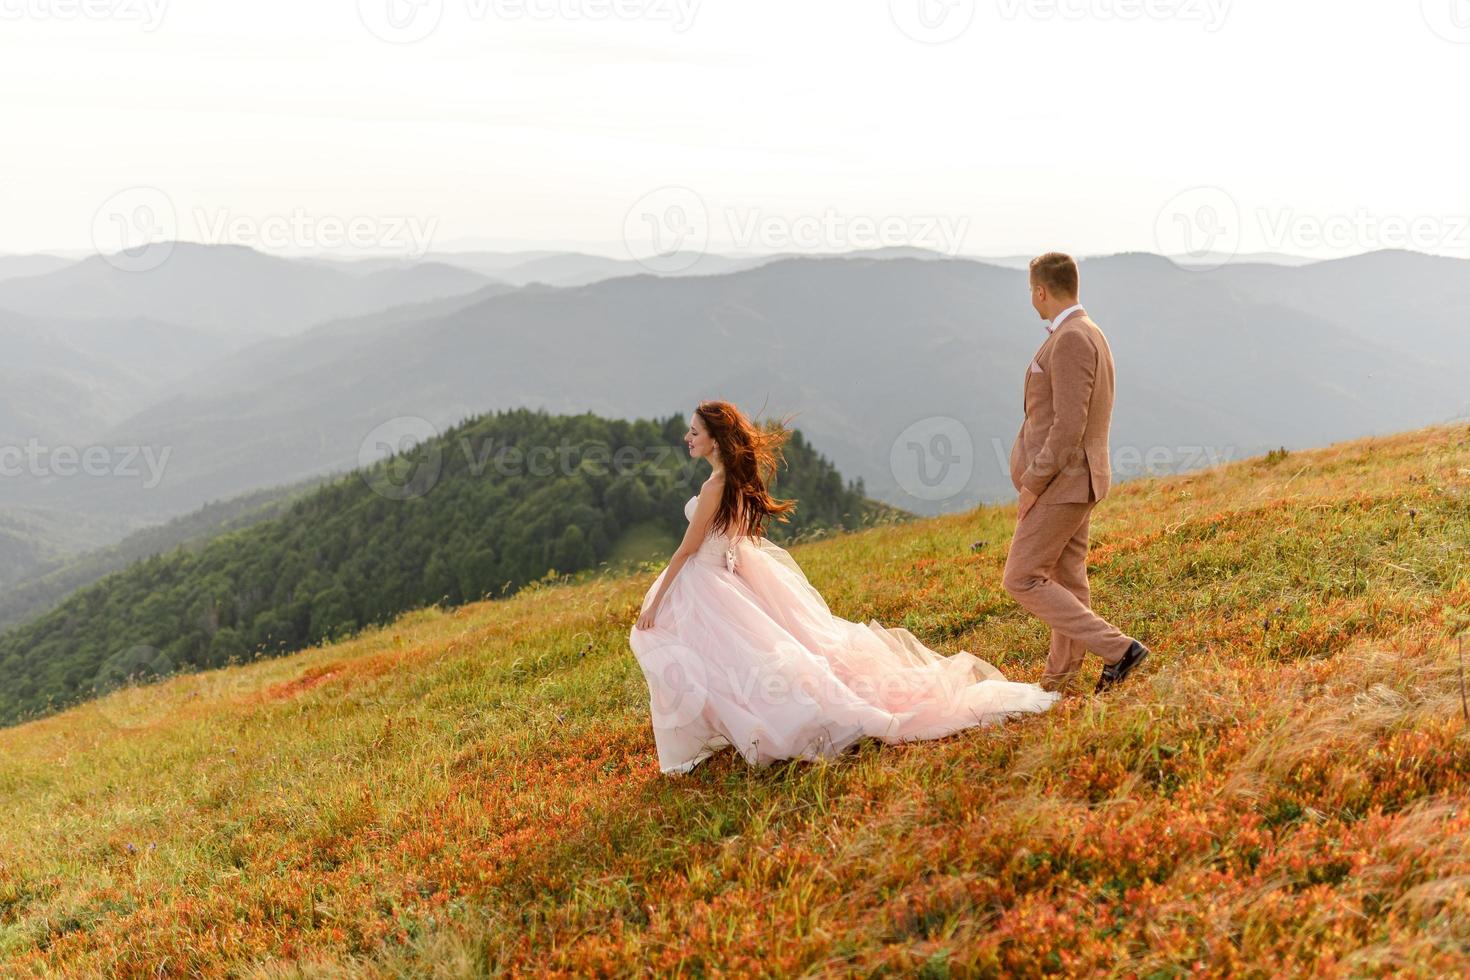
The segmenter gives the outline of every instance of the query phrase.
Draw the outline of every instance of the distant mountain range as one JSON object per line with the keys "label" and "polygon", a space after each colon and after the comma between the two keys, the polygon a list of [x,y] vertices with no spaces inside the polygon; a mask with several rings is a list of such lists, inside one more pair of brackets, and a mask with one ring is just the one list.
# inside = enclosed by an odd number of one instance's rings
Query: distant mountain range
{"label": "distant mountain range", "polygon": [[[0,483],[0,582],[24,580],[78,550],[248,492],[315,479],[371,461],[375,429],[425,420],[440,430],[485,411],[522,407],[630,418],[687,410],[701,397],[728,397],[768,415],[793,411],[814,445],[876,497],[915,512],[951,510],[1011,494],[1005,459],[1019,421],[1024,367],[1044,336],[1019,269],[905,249],[847,257],[767,259],[735,273],[678,276],[620,275],[583,286],[519,285],[536,268],[592,276],[598,256],[479,253],[482,271],[381,260],[278,259],[234,247],[179,246],[154,278],[90,259],[39,275],[0,281],[0,340],[12,354],[0,393],[0,446],[34,438],[79,446],[167,448],[171,455],[158,487],[129,477],[73,478],[19,474]],[[1283,446],[1296,448],[1460,417],[1470,411],[1461,375],[1470,347],[1461,325],[1470,309],[1470,263],[1402,251],[1306,265],[1242,262],[1198,272],[1146,253],[1085,260],[1084,300],[1109,337],[1120,369],[1113,437],[1120,479],[1154,466],[1185,468]],[[959,466],[959,482],[938,496],[920,484],[931,464]],[[18,296],[39,312],[5,312]]]}
{"label": "distant mountain range", "polygon": [[[23,500],[160,518],[188,510],[208,500],[356,464],[363,439],[377,426],[398,416],[419,416],[442,428],[479,411],[520,406],[637,418],[720,394],[757,409],[801,412],[801,425],[843,471],[863,478],[874,495],[909,510],[927,507],[904,490],[890,465],[895,438],[914,422],[939,416],[962,422],[973,448],[975,477],[959,494],[937,503],[950,509],[1010,492],[1004,457],[1019,422],[1023,370],[1045,333],[1028,303],[1024,273],[966,260],[785,259],[735,274],[676,278],[632,276],[566,289],[494,290],[311,330],[268,343],[176,387],[175,394],[100,434],[103,443],[172,445],[173,458],[162,486],[146,491],[125,481],[33,482]],[[1470,263],[1406,253],[1377,254],[1298,268],[1246,264],[1198,273],[1145,253],[1090,260],[1083,267],[1086,304],[1110,338],[1120,368],[1114,439],[1141,456],[1151,450],[1184,456],[1197,446],[1221,456],[1304,445],[1442,420],[1467,410],[1458,372],[1470,349],[1457,324],[1470,301]]]}
{"label": "distant mountain range", "polygon": [[45,254],[23,254],[21,255],[0,255],[0,281],[20,277],[41,275],[72,265],[76,260],[61,256]]}
{"label": "distant mountain range", "polygon": [[430,262],[358,274],[322,263],[274,257],[246,247],[173,243],[157,266],[135,270],[109,256],[93,256],[40,274],[0,278],[0,311],[48,318],[122,320],[145,318],[216,334],[241,342],[294,333],[326,320],[370,313],[393,306],[470,292],[491,283],[490,278],[456,266]]}
{"label": "distant mountain range", "polygon": [[[383,272],[401,272],[433,265],[469,271],[511,285],[575,286],[627,275],[657,274],[677,276],[726,274],[801,255],[786,253],[762,255],[723,255],[711,252],[691,257],[687,267],[662,273],[634,259],[577,251],[539,250],[513,251],[458,250],[430,253],[419,260],[402,257],[343,257],[326,254],[283,259],[290,262],[347,272],[359,276]],[[81,258],[46,254],[0,255],[0,280],[47,274],[95,258],[90,255]],[[860,258],[962,258],[1007,268],[1026,269],[1031,255],[985,256],[951,256],[920,247],[889,247],[862,251]],[[1228,263],[1255,263],[1301,266],[1321,260],[1278,253],[1244,253],[1173,257],[1173,261],[1184,266],[1216,266]],[[184,248],[208,247],[190,243]],[[857,257],[860,253],[850,253],[841,257]]]}
{"label": "distant mountain range", "polygon": [[237,345],[219,334],[139,316],[89,319],[63,319],[0,311],[0,347],[6,356],[0,363],[0,445],[21,445],[33,438],[48,444],[83,441],[149,406],[167,385],[234,350]]}

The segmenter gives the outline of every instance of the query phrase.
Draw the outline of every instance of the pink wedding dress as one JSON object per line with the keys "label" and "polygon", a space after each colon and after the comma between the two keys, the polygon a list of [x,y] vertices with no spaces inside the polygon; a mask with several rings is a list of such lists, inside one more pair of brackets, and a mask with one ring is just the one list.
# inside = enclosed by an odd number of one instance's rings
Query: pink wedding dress
{"label": "pink wedding dress", "polygon": [[[855,623],[835,616],[787,551],[766,539],[710,534],[694,557],[687,561],[666,595],[652,630],[632,629],[629,642],[648,683],[654,734],[662,772],[686,773],[719,749],[732,746],[751,764],[760,768],[780,759],[834,757],[865,736],[891,743],[942,737],[966,728],[996,723],[1012,715],[1045,711],[1060,696],[1032,684],[1007,681],[996,667],[965,651],[946,656],[927,648],[907,628]],[[668,573],[665,568],[649,588],[642,603],[645,609]],[[685,519],[692,519],[695,496],[685,504]]]}

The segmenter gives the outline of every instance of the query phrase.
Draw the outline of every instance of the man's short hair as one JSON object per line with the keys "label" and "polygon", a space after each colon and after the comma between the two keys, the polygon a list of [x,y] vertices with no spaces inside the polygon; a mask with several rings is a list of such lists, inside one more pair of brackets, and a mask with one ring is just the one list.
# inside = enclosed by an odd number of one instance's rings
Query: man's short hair
{"label": "man's short hair", "polygon": [[1033,283],[1042,285],[1051,293],[1065,297],[1075,297],[1079,290],[1079,273],[1076,261],[1068,254],[1057,252],[1049,252],[1034,258],[1029,265],[1030,278]]}

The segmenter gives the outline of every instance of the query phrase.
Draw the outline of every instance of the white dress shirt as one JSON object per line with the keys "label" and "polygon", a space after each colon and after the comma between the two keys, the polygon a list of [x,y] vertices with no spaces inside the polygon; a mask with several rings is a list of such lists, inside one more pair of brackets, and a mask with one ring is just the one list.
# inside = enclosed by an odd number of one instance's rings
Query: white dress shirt
{"label": "white dress shirt", "polygon": [[1083,309],[1082,304],[1078,303],[1073,305],[1062,311],[1054,318],[1046,323],[1046,329],[1049,334],[1053,333],[1064,320],[1073,313]]}

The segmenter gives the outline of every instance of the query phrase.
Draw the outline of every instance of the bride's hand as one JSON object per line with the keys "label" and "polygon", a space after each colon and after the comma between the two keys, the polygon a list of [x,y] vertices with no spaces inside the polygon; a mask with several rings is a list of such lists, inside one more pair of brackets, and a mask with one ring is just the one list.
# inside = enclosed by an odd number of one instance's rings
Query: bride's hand
{"label": "bride's hand", "polygon": [[649,609],[642,612],[635,625],[635,628],[641,630],[650,630],[654,628],[655,624],[655,610]]}

